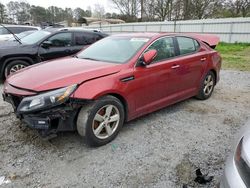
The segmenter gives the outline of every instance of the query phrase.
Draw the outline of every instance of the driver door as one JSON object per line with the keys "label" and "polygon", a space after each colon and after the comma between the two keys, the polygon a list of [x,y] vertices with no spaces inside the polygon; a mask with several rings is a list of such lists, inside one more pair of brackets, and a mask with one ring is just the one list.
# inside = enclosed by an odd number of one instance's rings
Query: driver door
{"label": "driver door", "polygon": [[65,32],[63,33],[59,33],[54,35],[50,37],[41,44],[39,48],[38,53],[42,61],[68,56],[74,54],[72,39],[73,37],[71,32]]}
{"label": "driver door", "polygon": [[145,114],[165,106],[168,98],[174,92],[176,87],[178,87],[178,76],[174,70],[175,66],[175,59],[176,51],[173,38],[171,37],[164,37],[157,40],[148,47],[148,50],[153,49],[157,50],[157,55],[153,62],[149,65],[145,66],[139,66],[135,67],[134,76],[135,78],[132,84],[136,85],[134,92],[135,100],[136,111],[137,115]]}

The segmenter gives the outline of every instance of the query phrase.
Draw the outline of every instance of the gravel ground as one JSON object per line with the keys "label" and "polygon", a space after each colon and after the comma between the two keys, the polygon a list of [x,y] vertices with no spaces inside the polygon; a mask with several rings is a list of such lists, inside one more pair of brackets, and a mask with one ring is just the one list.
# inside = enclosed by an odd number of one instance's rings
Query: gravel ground
{"label": "gravel ground", "polygon": [[[221,80],[215,89],[213,96],[209,100],[200,101],[193,98],[166,108],[128,123],[124,127],[116,139],[110,144],[97,148],[89,148],[76,133],[64,133],[50,141],[44,141],[32,130],[20,128],[21,124],[12,112],[11,106],[5,103],[0,98],[0,176],[5,176],[11,182],[1,187],[102,187],[181,187],[186,184],[190,187],[215,187],[218,183],[224,167],[225,158],[229,154],[234,135],[250,115],[250,72],[221,71]],[[210,184],[201,186],[194,182],[196,168],[216,177]]]}

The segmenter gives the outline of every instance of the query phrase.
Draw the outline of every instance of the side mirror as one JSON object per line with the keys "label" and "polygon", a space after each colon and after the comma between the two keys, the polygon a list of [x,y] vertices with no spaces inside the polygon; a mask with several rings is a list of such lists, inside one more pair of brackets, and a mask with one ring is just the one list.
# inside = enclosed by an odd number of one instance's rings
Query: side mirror
{"label": "side mirror", "polygon": [[44,41],[41,45],[41,47],[46,48],[50,48],[48,47],[52,46],[52,42],[50,41]]}
{"label": "side mirror", "polygon": [[148,65],[153,62],[154,59],[157,55],[157,51],[153,49],[151,50],[150,50],[143,54],[143,55],[140,59],[141,63],[144,65]]}

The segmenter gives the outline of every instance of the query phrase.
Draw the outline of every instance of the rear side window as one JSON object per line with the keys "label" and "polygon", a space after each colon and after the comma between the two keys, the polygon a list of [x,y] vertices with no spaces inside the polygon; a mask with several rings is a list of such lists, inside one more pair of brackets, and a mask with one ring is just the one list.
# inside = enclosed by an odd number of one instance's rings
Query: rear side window
{"label": "rear side window", "polygon": [[183,37],[176,37],[178,42],[180,53],[180,55],[183,55],[195,52],[198,48],[199,47],[199,43],[195,40],[191,39],[193,38]]}
{"label": "rear side window", "polygon": [[75,44],[78,45],[88,45],[92,44],[97,41],[103,38],[103,37],[99,35],[94,33],[90,33],[76,32],[75,35]]}
{"label": "rear side window", "polygon": [[157,55],[154,60],[154,62],[158,62],[163,60],[168,59],[175,56],[175,51],[173,38],[171,37],[166,37],[157,40],[152,44],[149,46],[148,50],[156,49],[155,50],[157,51]]}
{"label": "rear side window", "polygon": [[10,29],[14,34],[18,34],[25,31],[34,30],[38,30],[36,28],[26,27],[9,27],[9,31]]}

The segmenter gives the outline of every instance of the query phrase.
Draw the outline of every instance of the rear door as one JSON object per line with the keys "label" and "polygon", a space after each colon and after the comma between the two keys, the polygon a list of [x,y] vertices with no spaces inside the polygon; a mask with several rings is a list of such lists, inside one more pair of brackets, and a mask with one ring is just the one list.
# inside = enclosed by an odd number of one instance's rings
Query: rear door
{"label": "rear door", "polygon": [[176,59],[176,72],[179,76],[179,84],[175,92],[182,92],[186,90],[198,89],[201,80],[205,70],[206,70],[207,60],[207,51],[201,48],[199,42],[192,38],[181,36],[177,36],[175,39],[178,47],[177,54],[178,52],[178,56]]}
{"label": "rear door", "polygon": [[45,42],[49,42],[50,44],[51,45],[47,47],[43,47],[43,45],[41,44],[38,51],[39,55],[40,56],[42,61],[58,58],[68,56],[74,54],[73,40],[73,36],[72,32],[61,32],[63,33],[58,33],[52,36],[45,40]]}

